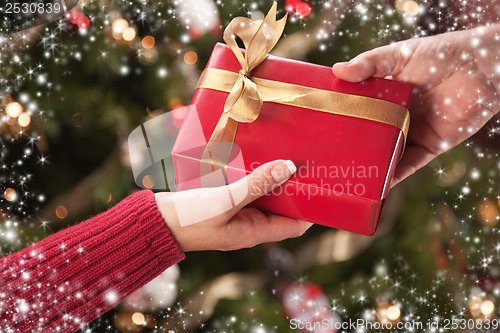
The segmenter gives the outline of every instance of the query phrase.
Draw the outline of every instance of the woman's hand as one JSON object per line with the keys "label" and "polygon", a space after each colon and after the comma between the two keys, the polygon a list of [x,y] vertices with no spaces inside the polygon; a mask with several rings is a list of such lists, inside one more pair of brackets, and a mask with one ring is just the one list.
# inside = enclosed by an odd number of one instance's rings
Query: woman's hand
{"label": "woman's hand", "polygon": [[260,166],[249,175],[232,184],[220,187],[196,189],[171,193],[165,192],[155,194],[159,209],[167,224],[183,251],[218,250],[232,250],[251,247],[261,243],[281,240],[302,235],[312,224],[307,222],[276,215],[267,215],[257,209],[244,207],[256,199],[268,193],[288,180],[297,169],[292,161],[277,160]]}
{"label": "woman's hand", "polygon": [[448,33],[430,37],[413,39],[374,49],[359,55],[347,63],[338,63],[333,66],[333,71],[336,76],[347,81],[356,82],[373,77],[384,77],[389,76],[396,80],[411,83],[414,87],[414,93],[410,106],[410,127],[406,150],[397,168],[393,182],[395,184],[410,175],[440,154],[460,143],[474,134],[500,110],[499,92],[500,88],[500,24],[484,28],[477,28],[472,30]]}

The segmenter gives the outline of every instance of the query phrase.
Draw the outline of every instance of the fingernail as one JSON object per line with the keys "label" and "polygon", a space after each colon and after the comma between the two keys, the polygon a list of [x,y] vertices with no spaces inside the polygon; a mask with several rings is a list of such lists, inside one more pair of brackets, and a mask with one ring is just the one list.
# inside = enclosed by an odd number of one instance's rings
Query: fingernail
{"label": "fingernail", "polygon": [[290,160],[287,160],[277,165],[272,169],[271,174],[274,180],[278,183],[288,179],[291,175],[295,173],[297,169],[294,163]]}
{"label": "fingernail", "polygon": [[294,163],[292,162],[294,161],[289,160],[285,160],[283,163],[286,165],[291,174],[294,174],[295,173],[297,169]]}
{"label": "fingernail", "polygon": [[313,223],[306,221],[302,220],[298,220],[299,222],[303,224],[306,229],[306,230],[313,225]]}

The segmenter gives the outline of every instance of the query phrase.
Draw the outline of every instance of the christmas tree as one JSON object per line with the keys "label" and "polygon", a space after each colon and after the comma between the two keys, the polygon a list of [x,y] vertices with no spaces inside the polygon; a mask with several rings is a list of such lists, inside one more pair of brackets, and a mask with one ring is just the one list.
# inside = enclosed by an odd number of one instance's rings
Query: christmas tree
{"label": "christmas tree", "polygon": [[[363,319],[368,332],[387,330],[402,322],[400,332],[449,330],[464,333],[480,327],[495,332],[500,325],[497,319],[500,296],[500,198],[499,119],[493,119],[478,134],[437,158],[432,163],[391,190],[375,237],[367,237],[316,225],[300,238],[233,252],[188,253],[187,258],[86,327],[81,332],[283,332],[303,329],[294,318],[328,323],[327,327],[309,329],[315,332],[363,332],[356,327],[341,325]],[[198,80],[216,42],[221,41],[223,29],[235,15],[261,20],[272,2],[193,0],[156,1],[82,0],[78,4],[65,2],[69,12],[24,26],[19,21],[4,21],[0,27],[0,211],[0,255],[7,255],[108,208],[139,188],[134,182],[130,164],[127,139],[132,130],[151,118],[189,104]],[[403,0],[387,1],[287,0],[277,4],[280,18],[286,11],[290,16],[284,33],[272,54],[329,66],[336,62],[349,60],[363,51],[400,40],[471,28],[499,20],[496,1]],[[145,178],[142,187],[153,187]]]}

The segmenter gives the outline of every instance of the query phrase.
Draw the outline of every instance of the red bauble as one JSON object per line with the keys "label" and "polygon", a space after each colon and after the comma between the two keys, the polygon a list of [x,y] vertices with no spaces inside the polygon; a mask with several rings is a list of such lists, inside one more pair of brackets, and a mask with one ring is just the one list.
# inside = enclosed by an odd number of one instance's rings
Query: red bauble
{"label": "red bauble", "polygon": [[310,15],[311,11],[312,10],[310,5],[306,2],[304,2],[300,0],[287,0],[285,6],[286,11],[290,14],[295,14],[302,17],[306,17]]}
{"label": "red bauble", "polygon": [[70,10],[69,22],[74,25],[77,25],[78,23],[78,19],[82,17],[83,16],[81,12],[77,10],[72,10],[71,12]]}
{"label": "red bauble", "polygon": [[[282,299],[284,311],[286,315],[303,323],[310,323],[314,329],[310,330],[305,327],[300,332],[317,333],[337,333],[336,324],[340,324],[341,320],[337,314],[332,311],[328,297],[324,293],[320,285],[308,282],[302,283],[294,282],[285,288]],[[321,324],[327,322],[331,325],[321,326]]]}
{"label": "red bauble", "polygon": [[308,17],[311,12],[311,7],[308,3],[302,2],[299,3],[295,5],[295,11],[299,16],[304,17]]}
{"label": "red bauble", "polygon": [[188,31],[189,37],[194,40],[200,39],[203,35],[204,33],[200,30],[196,28],[190,28]]}
{"label": "red bauble", "polygon": [[295,12],[295,8],[297,4],[301,2],[300,0],[287,0],[285,4],[285,9],[288,13],[293,15]]}
{"label": "red bauble", "polygon": [[90,25],[90,21],[88,17],[86,16],[82,16],[78,18],[77,23],[78,27],[81,29],[88,29]]}

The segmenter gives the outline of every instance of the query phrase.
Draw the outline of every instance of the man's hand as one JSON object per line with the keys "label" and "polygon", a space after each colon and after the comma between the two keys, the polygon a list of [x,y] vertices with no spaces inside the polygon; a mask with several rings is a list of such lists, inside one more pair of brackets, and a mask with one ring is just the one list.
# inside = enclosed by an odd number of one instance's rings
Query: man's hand
{"label": "man's hand", "polygon": [[413,39],[374,49],[359,55],[347,63],[338,63],[333,66],[333,71],[336,76],[347,81],[358,82],[373,77],[391,77],[396,80],[411,83],[414,87],[414,94],[410,106],[410,127],[406,150],[397,168],[393,183],[397,183],[424,166],[437,156],[460,143],[474,134],[500,110],[499,92],[500,88],[500,24],[485,28],[477,28],[472,30],[448,33],[430,37]]}

